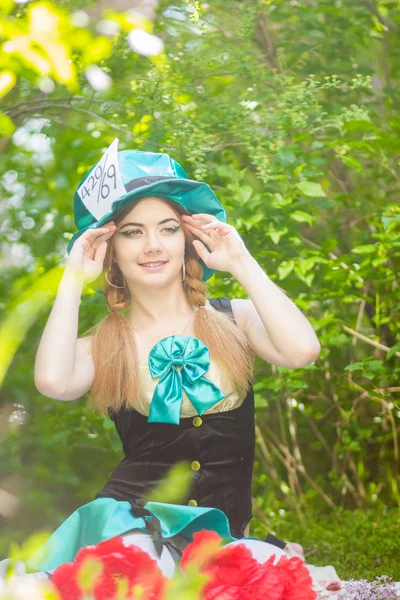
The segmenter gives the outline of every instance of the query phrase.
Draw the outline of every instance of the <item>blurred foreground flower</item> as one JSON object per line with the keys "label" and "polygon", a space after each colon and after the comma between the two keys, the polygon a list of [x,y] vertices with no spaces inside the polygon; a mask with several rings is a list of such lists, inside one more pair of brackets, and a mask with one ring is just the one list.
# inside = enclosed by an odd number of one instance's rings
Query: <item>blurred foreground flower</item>
{"label": "blurred foreground flower", "polygon": [[[282,556],[278,560],[275,554],[261,565],[253,556],[250,549],[241,543],[223,546],[223,541],[216,532],[203,530],[194,534],[193,540],[182,553],[180,568],[176,570],[174,580],[168,579],[163,576],[155,560],[138,547],[126,544],[121,536],[81,549],[73,562],[60,565],[53,573],[50,581],[35,581],[35,577],[41,577],[44,573],[18,578],[13,589],[0,590],[0,600],[81,600],[179,600],[277,600],[316,600],[316,594],[313,590],[311,577],[301,558]],[[379,596],[369,596],[362,600],[377,600]],[[398,600],[396,595],[384,597]],[[341,600],[351,600],[349,595]],[[6,597],[1,593],[7,591]]]}
{"label": "blurred foreground flower", "polygon": [[54,572],[51,579],[58,591],[62,600],[78,600],[91,597],[95,600],[102,600],[142,598],[146,600],[161,600],[164,596],[166,585],[166,580],[162,575],[156,562],[146,552],[135,546],[125,546],[122,537],[114,537],[95,546],[90,546],[80,550],[73,563],[66,563],[58,567]]}
{"label": "blurred foreground flower", "polygon": [[17,577],[11,577],[7,583],[0,581],[0,598],[6,600],[61,600],[57,592],[50,582],[43,580],[36,580],[31,576]]}
{"label": "blurred foreground flower", "polygon": [[112,80],[110,76],[104,72],[101,68],[96,65],[91,65],[85,70],[85,75],[90,85],[94,90],[99,91],[105,91],[109,89],[112,83]]}
{"label": "blurred foreground flower", "polygon": [[261,564],[253,557],[251,551],[243,544],[232,546],[220,547],[222,540],[214,531],[202,531],[194,534],[193,543],[188,545],[182,555],[181,568],[189,573],[191,569],[197,568],[203,573],[209,576],[208,582],[204,585],[201,596],[202,600],[315,600],[316,594],[312,588],[312,579],[302,560],[298,557],[290,558],[283,556],[277,562],[274,554],[265,563]]}
{"label": "blurred foreground flower", "polygon": [[137,53],[144,56],[150,56],[160,54],[164,48],[164,44],[162,40],[158,37],[138,28],[134,28],[128,35],[128,42],[131,49]]}

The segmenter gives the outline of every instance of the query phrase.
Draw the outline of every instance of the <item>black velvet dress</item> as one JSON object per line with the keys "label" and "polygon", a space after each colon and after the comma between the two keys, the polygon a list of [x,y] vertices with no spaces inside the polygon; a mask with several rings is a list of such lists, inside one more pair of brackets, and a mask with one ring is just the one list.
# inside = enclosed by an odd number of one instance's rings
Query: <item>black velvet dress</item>
{"label": "black velvet dress", "polygon": [[[240,407],[232,410],[181,419],[179,424],[148,422],[147,417],[132,409],[110,413],[122,442],[125,457],[113,472],[104,487],[96,496],[129,501],[133,507],[140,507],[143,496],[164,478],[168,470],[176,463],[183,460],[190,461],[193,471],[193,478],[190,491],[185,501],[189,506],[211,507],[221,509],[228,518],[232,537],[244,538],[244,531],[252,516],[251,485],[254,456],[255,435],[254,418],[254,394],[250,385],[247,395]],[[229,297],[210,299],[212,306],[233,316]]]}

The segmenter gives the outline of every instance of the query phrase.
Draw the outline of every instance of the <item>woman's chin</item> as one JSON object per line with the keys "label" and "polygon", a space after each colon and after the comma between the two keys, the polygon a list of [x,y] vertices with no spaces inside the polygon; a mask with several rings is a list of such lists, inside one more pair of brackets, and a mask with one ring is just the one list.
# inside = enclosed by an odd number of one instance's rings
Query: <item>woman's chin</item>
{"label": "woman's chin", "polygon": [[136,277],[132,278],[132,284],[134,288],[138,286],[157,288],[165,287],[173,284],[177,279],[180,281],[182,280],[182,274],[181,270],[177,273],[175,275],[167,272],[161,269],[158,271],[150,272],[149,273],[147,269],[143,269],[140,277]]}

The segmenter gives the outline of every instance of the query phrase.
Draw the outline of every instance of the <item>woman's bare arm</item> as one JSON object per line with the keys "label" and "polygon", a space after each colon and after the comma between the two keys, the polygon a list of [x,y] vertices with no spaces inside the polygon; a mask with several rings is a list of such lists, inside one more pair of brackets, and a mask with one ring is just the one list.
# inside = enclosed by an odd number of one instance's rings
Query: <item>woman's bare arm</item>
{"label": "woman's bare arm", "polygon": [[48,397],[60,400],[73,400],[82,396],[90,389],[94,379],[95,371],[90,349],[91,342],[90,338],[77,339],[78,331],[79,308],[84,284],[96,280],[102,271],[107,247],[107,240],[115,233],[115,224],[111,222],[105,226],[85,231],[75,242],[71,250],[58,290],[57,295],[38,347],[35,361],[34,374],[35,384],[39,392]]}
{"label": "woman's bare arm", "polygon": [[94,378],[94,367],[90,352],[89,339],[77,340],[79,309],[83,285],[83,277],[67,268],[59,285],[58,293],[39,344],[34,367],[35,384],[39,392],[48,397],[60,400],[71,400],[81,397],[90,389]]}

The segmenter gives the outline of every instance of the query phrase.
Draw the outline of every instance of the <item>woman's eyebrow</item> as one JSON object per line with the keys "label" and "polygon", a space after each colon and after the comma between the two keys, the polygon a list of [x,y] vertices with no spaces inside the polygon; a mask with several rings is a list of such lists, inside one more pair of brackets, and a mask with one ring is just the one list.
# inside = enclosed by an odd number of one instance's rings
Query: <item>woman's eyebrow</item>
{"label": "woman's eyebrow", "polygon": [[[119,229],[122,229],[127,226],[134,226],[141,227],[145,227],[145,225],[140,223],[128,222],[130,223],[126,223]],[[174,218],[168,218],[159,222],[157,225],[160,225],[172,220],[178,222],[176,223],[180,224],[178,220]]]}

